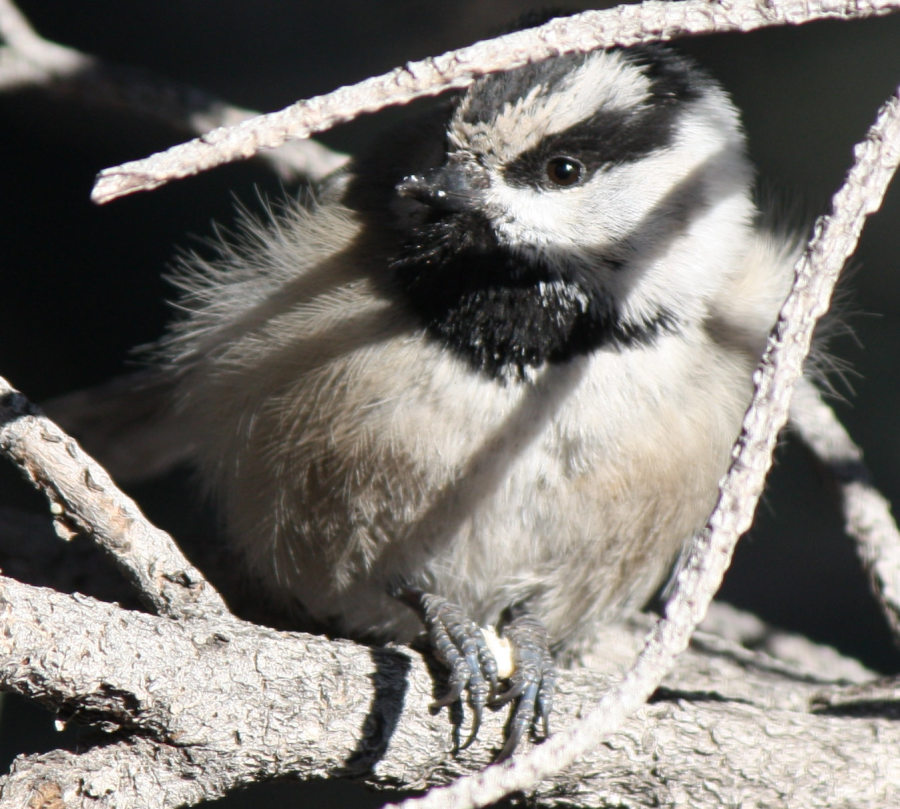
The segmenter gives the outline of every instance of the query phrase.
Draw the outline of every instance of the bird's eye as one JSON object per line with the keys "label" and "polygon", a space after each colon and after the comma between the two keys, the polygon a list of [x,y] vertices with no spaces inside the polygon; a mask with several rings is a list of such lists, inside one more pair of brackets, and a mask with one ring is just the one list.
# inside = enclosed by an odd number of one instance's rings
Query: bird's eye
{"label": "bird's eye", "polygon": [[546,163],[546,175],[550,182],[557,186],[564,187],[572,186],[578,183],[583,177],[585,169],[583,164],[574,158],[561,156],[553,158]]}

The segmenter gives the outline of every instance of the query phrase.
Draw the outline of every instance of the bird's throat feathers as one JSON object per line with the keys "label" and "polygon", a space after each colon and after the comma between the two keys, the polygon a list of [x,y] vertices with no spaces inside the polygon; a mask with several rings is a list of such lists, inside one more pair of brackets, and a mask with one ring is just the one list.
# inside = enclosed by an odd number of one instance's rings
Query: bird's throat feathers
{"label": "bird's throat feathers", "polygon": [[603,347],[614,351],[654,341],[660,334],[677,330],[677,317],[663,307],[639,321],[628,320],[618,309],[599,281],[603,273],[619,269],[617,261],[597,258],[597,268],[581,267],[582,262],[567,262],[563,255],[554,259],[529,252],[518,253],[499,243],[491,234],[489,226],[473,214],[460,214],[419,225],[390,264],[398,290],[429,334],[480,372],[497,379],[522,379],[544,364],[561,362]]}

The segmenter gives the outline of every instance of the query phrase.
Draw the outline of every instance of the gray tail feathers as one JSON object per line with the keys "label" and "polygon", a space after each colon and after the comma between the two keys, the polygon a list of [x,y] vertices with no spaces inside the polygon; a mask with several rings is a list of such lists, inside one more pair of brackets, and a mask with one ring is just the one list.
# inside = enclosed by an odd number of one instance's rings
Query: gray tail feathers
{"label": "gray tail feathers", "polygon": [[80,442],[85,449],[120,483],[137,483],[160,476],[190,459],[193,449],[188,431],[180,422],[172,408],[173,394],[177,381],[176,376],[155,371],[141,371],[115,378],[98,386],[63,395],[42,403],[43,411]]}

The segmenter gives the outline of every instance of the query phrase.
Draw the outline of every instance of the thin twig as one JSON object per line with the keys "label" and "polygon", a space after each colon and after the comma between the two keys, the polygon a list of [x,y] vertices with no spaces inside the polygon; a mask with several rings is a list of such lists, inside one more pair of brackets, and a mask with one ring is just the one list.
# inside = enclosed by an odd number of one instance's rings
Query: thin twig
{"label": "thin twig", "polygon": [[900,0],[770,0],[764,3],[687,0],[675,3],[658,0],[650,0],[638,5],[624,5],[608,10],[586,12],[555,20],[536,28],[519,31],[397,68],[387,73],[292,105],[280,111],[243,122],[237,126],[217,129],[202,137],[143,159],[105,169],[98,175],[91,198],[100,205],[136,191],[142,191],[280,146],[290,138],[304,138],[364,114],[470,84],[479,75],[509,69],[565,53],[586,52],[600,47],[701,33],[754,29],[767,26],[829,18],[849,19],[890,13],[900,8]]}
{"label": "thin twig", "polygon": [[26,18],[10,0],[0,0],[0,36],[9,47],[22,53],[33,55],[36,60],[50,64],[59,61],[63,64],[67,61],[63,57],[68,51],[69,55],[77,53],[49,42],[39,36]]}
{"label": "thin twig", "polygon": [[[815,320],[827,304],[833,280],[854,245],[865,215],[875,208],[898,159],[897,139],[900,129],[897,97],[884,108],[845,186],[835,197],[833,218],[820,220],[816,237],[798,268],[798,281],[782,312],[758,376],[754,403],[747,415],[737,457],[722,488],[719,505],[693,547],[666,612],[666,618],[657,624],[636,664],[619,687],[610,691],[590,714],[584,727],[554,737],[532,754],[430,794],[425,799],[405,805],[442,806],[481,806],[517,789],[525,789],[551,772],[556,772],[593,745],[647,698],[684,645],[722,577],[738,535],[748,526],[768,467],[776,434],[786,419],[791,389],[797,380]],[[765,21],[748,25],[718,21],[705,27],[668,27],[669,14],[661,13],[667,24],[658,29],[658,38],[702,30],[757,27],[786,21],[797,22],[812,6],[820,16],[871,16],[897,7],[900,3],[772,3],[751,5]],[[0,448],[14,455],[22,436],[11,426],[35,417],[24,401],[9,387],[0,387]],[[59,491],[64,484],[41,482],[42,468],[25,452],[18,461],[58,505],[61,522],[88,523]],[[690,7],[708,23],[710,16],[749,13],[743,6],[688,1],[670,6]],[[396,72],[396,78],[408,77],[407,88],[420,78],[414,73],[420,65],[441,66],[436,60]],[[41,440],[64,447],[69,456],[73,451],[62,433]],[[162,611],[177,615],[181,610],[159,597],[153,603]],[[93,470],[83,466],[84,480],[75,484],[97,485]],[[603,40],[635,41],[603,30]],[[129,521],[134,514],[120,511],[112,515],[120,520],[124,514]],[[876,147],[880,140],[888,141],[880,153]],[[124,541],[119,534],[107,546]],[[643,8],[658,7],[666,4],[650,3]],[[437,92],[432,88],[418,94]]]}
{"label": "thin twig", "polygon": [[212,614],[227,611],[222,599],[196,568],[188,562],[169,535],[151,524],[132,500],[115,487],[105,470],[81,450],[76,441],[66,434],[0,376],[0,451],[20,467],[32,483],[48,497],[56,528],[61,537],[67,538],[78,531],[85,531],[108,553],[146,601],[160,614],[172,617],[193,614]]}
{"label": "thin twig", "polygon": [[[232,105],[194,87],[159,77],[146,70],[115,64],[44,39],[38,35],[10,0],[0,0],[0,39],[7,44],[0,46],[0,91],[34,88],[57,95],[71,97],[94,107],[121,109],[143,118],[159,121],[187,135],[199,135],[217,127],[231,126],[260,115],[255,111]],[[312,140],[290,142],[277,150],[261,155],[283,180],[319,180],[346,163],[349,157]]]}
{"label": "thin twig", "polygon": [[872,484],[860,449],[854,442],[831,409],[811,383],[804,381],[798,386],[791,409],[792,427],[817,457],[839,491],[846,532],[855,540],[858,554],[870,576],[872,587],[896,638],[900,639],[900,532],[892,516],[889,502]]}
{"label": "thin twig", "polygon": [[486,806],[513,792],[528,789],[547,776],[561,771],[594,747],[648,699],[685,647],[720,585],[739,537],[749,528],[771,463],[777,435],[787,421],[793,388],[802,375],[815,324],[828,307],[839,273],[855,248],[866,217],[878,208],[900,161],[900,89],[882,108],[866,137],[855,149],[855,162],[845,182],[833,198],[831,215],[818,219],[813,238],[797,266],[795,282],[770,337],[760,368],[755,375],[755,393],[736,446],[736,455],[720,489],[719,500],[704,530],[694,539],[665,610],[630,671],[618,686],[610,690],[580,723],[552,737],[530,753],[414,799],[398,804],[404,809],[465,809]]}

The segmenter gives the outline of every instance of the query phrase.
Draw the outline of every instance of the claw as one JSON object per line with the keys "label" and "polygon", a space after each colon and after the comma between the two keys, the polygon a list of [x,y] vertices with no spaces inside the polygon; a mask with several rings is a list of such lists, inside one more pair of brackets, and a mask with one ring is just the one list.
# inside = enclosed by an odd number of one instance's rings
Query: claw
{"label": "claw", "polygon": [[503,748],[498,756],[496,761],[502,761],[510,757],[517,747],[523,736],[527,727],[533,724],[535,717],[535,703],[540,683],[532,682],[518,690],[521,695],[518,700],[517,705],[511,713],[507,728],[507,737]]}
{"label": "claw", "polygon": [[527,688],[528,684],[527,680],[521,679],[505,691],[494,698],[489,704],[491,708],[499,708],[519,698]]}
{"label": "claw", "polygon": [[555,668],[550,668],[544,667],[541,685],[538,691],[537,698],[537,715],[535,719],[539,716],[541,721],[542,731],[542,738],[545,739],[550,736],[550,725],[549,721],[552,710],[553,694],[555,689],[556,679],[556,673]]}
{"label": "claw", "polygon": [[501,761],[511,756],[528,728],[536,738],[539,721],[543,738],[549,736],[549,721],[556,678],[555,669],[549,650],[549,644],[546,632],[541,623],[531,614],[519,607],[511,610],[502,634],[509,640],[514,651],[515,669],[512,675],[510,688],[491,702],[491,708],[516,701],[507,728],[507,738],[497,760]]}
{"label": "claw", "polygon": [[465,742],[459,746],[458,750],[465,750],[474,742],[480,729],[483,712],[481,706],[472,706],[473,717],[471,730]]}
{"label": "claw", "polygon": [[450,670],[448,692],[431,704],[431,710],[439,710],[462,699],[464,690],[468,692],[468,701],[473,713],[472,727],[466,740],[458,749],[465,749],[473,743],[481,726],[484,708],[497,691],[498,683],[497,665],[478,626],[465,616],[461,608],[449,601],[405,584],[391,588],[391,594],[411,607],[417,612],[425,625],[436,656]]}
{"label": "claw", "polygon": [[438,710],[461,700],[465,691],[473,714],[471,731],[459,750],[469,747],[476,738],[481,725],[484,707],[496,708],[515,702],[507,726],[505,742],[497,761],[511,757],[525,733],[546,738],[549,734],[549,722],[556,677],[546,632],[541,623],[521,606],[514,606],[507,611],[502,634],[512,647],[514,666],[508,690],[498,694],[499,673],[497,663],[479,627],[465,615],[461,608],[445,599],[405,584],[398,584],[389,593],[416,611],[425,625],[436,656],[450,670],[448,691],[431,705],[431,710]]}
{"label": "claw", "polygon": [[445,707],[459,700],[469,678],[469,672],[465,660],[460,657],[453,666],[448,680],[450,686],[447,692],[441,697],[433,701],[429,706],[430,711],[436,712]]}

